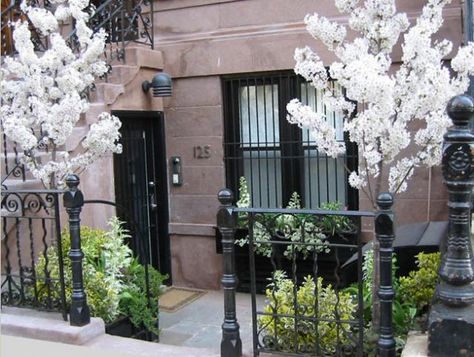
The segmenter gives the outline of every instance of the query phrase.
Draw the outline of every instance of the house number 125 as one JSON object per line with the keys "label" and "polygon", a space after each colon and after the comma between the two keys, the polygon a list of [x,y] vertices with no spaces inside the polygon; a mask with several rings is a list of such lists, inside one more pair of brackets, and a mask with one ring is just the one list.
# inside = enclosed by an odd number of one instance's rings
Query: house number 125
{"label": "house number 125", "polygon": [[211,153],[209,144],[204,146],[194,146],[193,150],[195,159],[206,159],[211,157]]}

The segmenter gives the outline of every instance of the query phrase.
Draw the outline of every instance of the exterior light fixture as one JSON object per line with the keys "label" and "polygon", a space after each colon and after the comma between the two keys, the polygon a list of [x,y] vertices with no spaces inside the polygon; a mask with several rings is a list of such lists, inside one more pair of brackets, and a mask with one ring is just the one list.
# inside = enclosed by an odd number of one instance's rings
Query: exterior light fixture
{"label": "exterior light fixture", "polygon": [[168,97],[172,95],[172,80],[169,74],[164,72],[160,72],[154,76],[151,82],[146,80],[142,82],[142,88],[144,92],[148,92],[151,87],[153,90],[153,97]]}

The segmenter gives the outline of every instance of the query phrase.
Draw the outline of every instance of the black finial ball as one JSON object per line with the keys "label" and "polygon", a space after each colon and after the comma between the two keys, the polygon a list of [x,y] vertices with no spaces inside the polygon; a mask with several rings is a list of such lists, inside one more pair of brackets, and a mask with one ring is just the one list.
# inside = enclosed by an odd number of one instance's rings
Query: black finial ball
{"label": "black finial ball", "polygon": [[71,174],[67,176],[66,180],[66,184],[70,189],[75,188],[79,185],[80,181],[79,177],[75,174]]}
{"label": "black finial ball", "polygon": [[233,201],[234,197],[232,190],[225,188],[223,189],[221,189],[218,194],[218,198],[219,202],[223,205],[231,205]]}
{"label": "black finial ball", "polygon": [[474,114],[474,101],[472,97],[464,94],[453,97],[448,103],[447,106],[447,112],[448,116],[452,119],[454,124],[459,126],[463,126],[468,125],[470,121]]}
{"label": "black finial ball", "polygon": [[385,210],[391,208],[394,202],[393,197],[394,196],[390,193],[386,192],[384,193],[380,193],[377,198],[377,203],[380,208]]}

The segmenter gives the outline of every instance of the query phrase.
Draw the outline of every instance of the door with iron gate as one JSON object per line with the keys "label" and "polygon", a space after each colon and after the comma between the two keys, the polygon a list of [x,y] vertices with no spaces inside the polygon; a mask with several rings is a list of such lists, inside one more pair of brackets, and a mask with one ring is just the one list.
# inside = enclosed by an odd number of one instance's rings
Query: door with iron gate
{"label": "door with iron gate", "polygon": [[131,248],[139,258],[142,264],[149,263],[163,274],[167,274],[171,277],[170,248],[168,230],[168,203],[164,123],[163,112],[156,112],[119,111],[112,113],[122,120],[121,137],[123,148],[122,153],[114,156],[114,167],[115,189],[118,216],[127,222],[127,226],[133,238],[130,242]]}

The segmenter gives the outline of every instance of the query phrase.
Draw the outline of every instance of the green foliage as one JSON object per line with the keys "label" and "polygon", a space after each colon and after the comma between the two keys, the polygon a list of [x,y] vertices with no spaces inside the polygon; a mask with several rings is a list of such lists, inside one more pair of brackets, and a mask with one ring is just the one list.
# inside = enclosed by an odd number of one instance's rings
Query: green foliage
{"label": "green foliage", "polygon": [[[337,294],[331,285],[323,286],[322,278],[318,278],[317,283],[310,276],[306,277],[302,285],[295,287],[293,281],[287,278],[284,272],[276,271],[266,291],[267,302],[263,310],[267,314],[286,314],[291,316],[296,314],[301,317],[316,317],[321,319],[318,324],[318,334],[314,332],[315,322],[298,318],[295,330],[295,319],[290,317],[276,317],[269,315],[261,315],[258,320],[259,327],[265,335],[271,338],[276,337],[273,343],[287,353],[297,348],[301,351],[308,350],[314,351],[315,344],[319,343],[321,349],[326,354],[335,353],[339,332],[339,341],[342,346],[348,346],[352,343],[349,337],[352,333],[350,324],[344,323],[339,324],[326,320],[333,320],[337,317],[341,320],[354,320],[357,306],[348,292],[341,292]],[[296,290],[298,311],[295,311],[294,294]],[[315,308],[317,305],[317,313]]]}
{"label": "green foliage", "polygon": [[[284,255],[291,258],[295,253],[299,253],[306,259],[313,251],[320,252],[329,252],[327,236],[354,229],[351,222],[347,217],[339,216],[323,216],[322,218],[304,214],[288,215],[290,214],[265,214],[260,221],[254,222],[253,233],[255,244],[255,250],[257,254],[270,257],[272,253],[272,246],[269,242],[274,239],[273,235],[277,232],[281,239],[285,239],[291,242],[304,242],[308,245],[295,245],[287,244]],[[239,179],[239,199],[237,203],[237,207],[251,207],[251,199],[247,182],[244,176]],[[301,199],[297,192],[293,192],[287,206],[288,209],[301,209]],[[329,210],[342,210],[342,205],[337,202],[330,202],[322,205],[320,209]],[[247,216],[244,212],[239,214],[238,226],[244,228],[248,226]],[[249,236],[236,240],[235,243],[241,246],[248,244]]]}
{"label": "green foliage", "polygon": [[[162,283],[167,277],[162,275],[152,267],[148,266],[150,281],[150,294],[152,303],[148,305],[145,283],[145,271],[144,266],[138,263],[137,259],[133,258],[131,250],[126,243],[130,236],[127,230],[123,228],[123,223],[116,216],[109,221],[110,230],[106,231],[85,226],[81,226],[81,247],[84,253],[83,268],[83,279],[88,303],[92,316],[100,317],[107,323],[113,321],[121,314],[129,317],[135,326],[139,327],[142,323],[153,332],[159,332],[153,328],[158,317],[158,298],[161,294]],[[47,270],[52,279],[59,279],[59,270],[58,247],[54,246],[48,248],[46,256],[40,257],[35,267],[38,277],[36,287],[40,300],[46,300],[48,288],[45,284],[45,275]],[[71,262],[68,256],[70,248],[70,238],[69,233],[66,229],[61,235],[62,251],[66,291],[66,300],[70,302],[72,291],[72,273]],[[59,282],[56,280],[51,287],[52,298],[59,298]]]}
{"label": "green foliage", "polygon": [[119,310],[121,315],[128,316],[135,327],[143,325],[150,331],[159,336],[159,331],[157,327],[157,322],[159,311],[158,307],[159,305],[158,298],[163,292],[163,281],[168,277],[162,275],[154,268],[149,264],[147,268],[148,272],[149,290],[149,300],[147,294],[145,266],[141,265],[135,257],[132,261],[125,274],[125,287],[120,296]]}
{"label": "green foliage", "polygon": [[241,207],[245,208],[250,207],[251,203],[251,199],[250,194],[248,190],[248,186],[245,177],[241,176],[239,180],[239,199],[237,202],[237,207]]}
{"label": "green foliage", "polygon": [[[120,221],[115,217],[109,221],[110,231],[81,226],[81,248],[84,254],[83,267],[83,279],[91,314],[102,318],[108,323],[118,316],[119,297],[123,284],[121,279],[123,270],[130,264],[131,256],[131,249],[123,242],[130,237],[122,227]],[[62,253],[64,270],[66,293],[66,300],[70,302],[72,291],[72,271],[71,262],[68,256],[70,248],[70,238],[68,230],[63,230],[61,237]],[[41,255],[35,267],[36,271],[45,273],[45,267],[50,273],[50,278],[59,279],[59,270],[58,247],[54,246],[49,248],[45,257]],[[37,282],[37,288],[40,300],[46,300],[48,288],[45,284],[44,276],[40,276]],[[55,282],[51,293],[55,298],[59,298],[59,282]]]}
{"label": "green foliage", "polygon": [[438,271],[440,264],[440,253],[431,253],[429,254],[421,252],[417,255],[417,262],[418,270],[410,272],[408,277],[400,277],[399,294],[403,300],[414,304],[419,311],[423,311],[430,304],[433,297],[438,279]]}
{"label": "green foliage", "polygon": [[[417,262],[418,270],[410,272],[408,277],[396,278],[396,272],[398,268],[395,254],[392,259],[392,280],[395,292],[395,296],[392,307],[392,315],[395,337],[397,345],[397,350],[401,350],[404,345],[407,333],[411,330],[417,328],[417,319],[425,312],[433,297],[437,281],[437,274],[440,262],[440,253],[432,253],[428,254],[422,252],[417,255]],[[364,254],[363,273],[363,287],[364,317],[366,325],[366,336],[375,335],[371,330],[373,267],[373,251],[369,250]],[[366,341],[366,351],[370,357],[371,355],[368,351],[375,351],[376,338],[372,339],[368,338],[369,342]],[[357,297],[357,285],[352,285],[346,289],[353,297]]]}
{"label": "green foliage", "polygon": [[[348,217],[342,216],[324,216],[320,224],[323,231],[333,235],[338,232],[344,232],[351,231],[354,229],[353,225],[351,221]],[[336,201],[337,202],[330,202],[322,203],[320,208],[323,210],[336,211],[340,211],[344,209],[341,203]]]}

